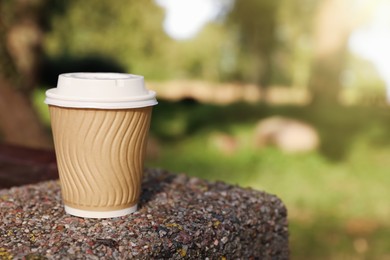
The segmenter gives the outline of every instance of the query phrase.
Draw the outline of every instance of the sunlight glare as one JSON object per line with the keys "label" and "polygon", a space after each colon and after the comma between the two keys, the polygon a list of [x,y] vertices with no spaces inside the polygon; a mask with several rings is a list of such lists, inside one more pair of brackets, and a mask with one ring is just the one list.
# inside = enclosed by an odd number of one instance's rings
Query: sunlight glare
{"label": "sunlight glare", "polygon": [[210,0],[156,0],[156,3],[166,9],[166,15],[164,23],[164,28],[168,35],[175,39],[179,40],[183,40],[191,38],[197,34],[202,28],[206,23],[216,18],[218,11],[216,1]]}
{"label": "sunlight glare", "polygon": [[383,80],[385,81],[387,90],[387,99],[390,103],[390,14],[390,3],[384,0],[378,7],[375,12],[372,21],[367,25],[355,31],[350,38],[349,45],[352,51],[371,61],[374,64]]}

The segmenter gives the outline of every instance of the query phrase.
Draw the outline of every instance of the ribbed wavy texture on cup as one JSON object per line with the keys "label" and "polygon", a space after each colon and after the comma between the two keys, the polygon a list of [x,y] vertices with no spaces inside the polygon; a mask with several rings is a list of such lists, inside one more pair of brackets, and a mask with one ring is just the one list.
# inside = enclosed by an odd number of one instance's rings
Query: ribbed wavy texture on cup
{"label": "ribbed wavy texture on cup", "polygon": [[136,204],[139,198],[143,171],[143,164],[151,115],[152,107],[132,109],[110,110],[67,108],[53,106],[49,106],[50,113],[63,199],[65,204],[74,208],[103,211],[123,209]]}

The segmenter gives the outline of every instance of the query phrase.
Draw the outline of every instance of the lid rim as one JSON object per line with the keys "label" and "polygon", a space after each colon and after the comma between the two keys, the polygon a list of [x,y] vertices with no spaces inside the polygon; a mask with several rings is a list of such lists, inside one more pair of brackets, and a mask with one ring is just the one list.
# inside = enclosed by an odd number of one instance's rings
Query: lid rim
{"label": "lid rim", "polygon": [[67,73],[63,73],[59,74],[59,76],[78,81],[111,81],[122,80],[129,81],[142,79],[143,81],[145,76],[133,74],[128,73],[110,72],[71,72]]}
{"label": "lid rim", "polygon": [[67,100],[52,99],[47,97],[44,102],[48,105],[71,108],[83,108],[106,109],[126,109],[146,107],[153,106],[157,105],[158,103],[156,99],[144,100],[136,101],[106,102],[102,102],[96,101],[92,102],[82,102]]}
{"label": "lid rim", "polygon": [[107,98],[87,97],[83,97],[64,95],[62,95],[52,92],[57,90],[57,88],[52,88],[46,91],[46,97],[54,99],[65,100],[73,101],[86,102],[90,102],[94,101],[101,102],[115,102],[124,101],[122,102],[129,101],[137,101],[144,100],[155,99],[156,95],[156,92],[151,90],[147,90],[148,94],[140,96],[133,96],[118,98]]}

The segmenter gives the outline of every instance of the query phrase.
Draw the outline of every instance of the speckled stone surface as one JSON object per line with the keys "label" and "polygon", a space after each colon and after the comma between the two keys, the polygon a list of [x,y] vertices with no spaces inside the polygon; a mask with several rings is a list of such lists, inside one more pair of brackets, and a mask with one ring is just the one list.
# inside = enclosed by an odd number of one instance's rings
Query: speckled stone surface
{"label": "speckled stone surface", "polygon": [[8,189],[0,190],[0,259],[172,259],[289,259],[288,241],[287,214],[284,204],[275,196],[262,192],[233,186],[218,182],[212,183],[182,175],[176,175],[160,170],[147,170],[145,174],[139,210],[135,213],[124,217],[109,219],[87,219],[75,217],[65,214],[61,201],[61,195],[58,181],[50,181]]}

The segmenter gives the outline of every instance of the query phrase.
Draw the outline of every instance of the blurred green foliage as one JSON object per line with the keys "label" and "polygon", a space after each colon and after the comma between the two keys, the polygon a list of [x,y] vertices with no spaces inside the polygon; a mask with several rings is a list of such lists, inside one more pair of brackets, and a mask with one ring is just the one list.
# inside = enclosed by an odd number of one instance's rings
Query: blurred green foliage
{"label": "blurred green foliage", "polygon": [[113,58],[123,66],[129,72],[141,74],[147,76],[151,75],[155,78],[167,77],[167,67],[163,65],[167,56],[165,53],[165,46],[168,40],[168,36],[164,32],[161,25],[164,17],[163,11],[151,0],[141,1],[125,1],[121,0],[112,2],[92,0],[86,1],[67,1],[67,6],[65,12],[57,14],[52,20],[51,30],[45,39],[45,47],[47,55],[53,59],[60,57],[67,56],[75,58],[98,55]]}
{"label": "blurred green foliage", "polygon": [[[100,63],[118,64],[113,70],[141,74],[150,80],[195,79],[216,82],[230,82],[235,81],[255,83],[263,87],[271,85],[293,86],[307,88],[309,84],[313,55],[313,33],[317,10],[323,1],[293,0],[280,0],[276,1],[266,0],[234,1],[221,10],[218,19],[209,23],[193,39],[176,41],[168,36],[163,30],[164,10],[152,0],[140,2],[119,0],[111,3],[94,0],[77,1],[71,0],[61,4],[47,4],[48,26],[49,30],[44,39],[44,48],[47,59],[62,64],[68,63],[77,68],[77,62],[92,57],[101,57]],[[356,58],[354,54],[349,53],[341,81],[343,87],[354,86],[348,90],[353,100],[360,90],[367,92],[376,87],[374,91],[377,96],[384,88],[375,69],[367,60],[364,64]],[[47,73],[57,75],[48,69]],[[70,68],[62,68],[62,73]],[[368,86],[359,88],[358,84]]]}

